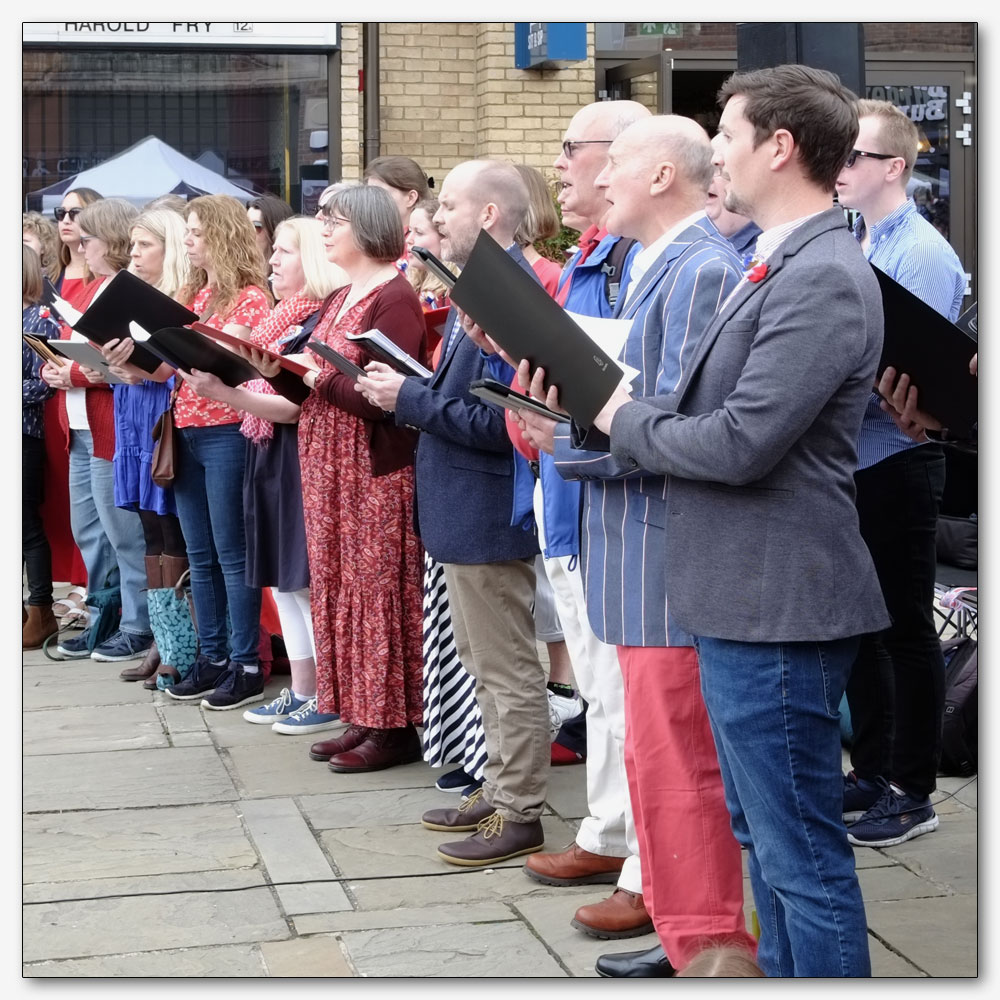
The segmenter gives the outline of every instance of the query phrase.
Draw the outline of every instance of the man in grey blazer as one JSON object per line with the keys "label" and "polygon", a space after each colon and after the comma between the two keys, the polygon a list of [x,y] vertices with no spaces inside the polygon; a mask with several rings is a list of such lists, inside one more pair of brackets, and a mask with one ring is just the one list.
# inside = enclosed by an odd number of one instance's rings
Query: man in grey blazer
{"label": "man in grey blazer", "polygon": [[676,393],[634,401],[618,390],[596,420],[617,460],[668,475],[666,546],[667,590],[672,616],[696,637],[703,692],[717,747],[734,833],[748,851],[749,870],[761,931],[757,960],[768,976],[865,976],[870,974],[865,912],[841,815],[842,790],[839,705],[860,637],[889,623],[871,558],[860,534],[854,499],[855,444],[882,346],[882,311],[878,284],[832,200],[833,186],[859,131],[852,96],[832,74],[802,66],[787,66],[735,74],[720,91],[722,147],[714,157],[728,183],[725,204],[763,227],[752,266],[706,332]]}

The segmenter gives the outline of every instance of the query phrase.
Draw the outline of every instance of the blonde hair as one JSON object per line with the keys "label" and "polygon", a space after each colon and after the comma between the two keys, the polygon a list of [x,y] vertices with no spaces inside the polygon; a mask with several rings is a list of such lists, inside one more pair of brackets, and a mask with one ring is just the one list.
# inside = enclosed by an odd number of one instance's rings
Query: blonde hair
{"label": "blonde hair", "polygon": [[290,233],[299,251],[305,281],[302,292],[311,299],[323,300],[334,290],[348,284],[349,280],[340,267],[327,260],[322,241],[322,223],[317,219],[306,216],[294,216],[280,222],[275,229],[273,237],[275,241],[286,231]]}
{"label": "blonde hair", "polygon": [[[245,208],[238,200],[228,195],[203,195],[195,198],[186,205],[184,216],[188,220],[193,212],[198,217],[204,242],[215,272],[216,284],[203,319],[213,314],[224,316],[236,303],[243,288],[257,286],[272,300],[267,285],[263,260],[256,242],[254,228],[250,222]],[[195,267],[191,271],[189,279],[177,295],[179,301],[188,305],[209,282],[205,268]]]}
{"label": "blonde hair", "polygon": [[526,215],[514,235],[514,240],[522,247],[533,244],[538,241],[550,239],[560,232],[560,221],[556,210],[551,191],[542,174],[536,168],[521,164],[514,164],[515,168],[524,182],[529,194],[529,201]]}
{"label": "blonde hair", "polygon": [[737,946],[712,946],[701,951],[683,968],[676,972],[676,978],[767,978],[748,950]]}
{"label": "blonde hair", "polygon": [[911,177],[919,147],[919,134],[916,126],[904,112],[888,101],[882,101],[863,99],[856,103],[858,117],[873,117],[879,121],[879,139],[883,149],[879,151],[904,159],[905,167],[900,180],[904,186]]}
{"label": "blonde hair", "polygon": [[[161,277],[153,284],[158,290],[174,298],[190,278],[190,267],[184,244],[185,229],[184,222],[179,213],[169,208],[159,208],[144,211],[133,223],[130,235],[134,242],[134,231],[140,228],[146,231],[163,245],[164,257]],[[128,269],[134,273],[132,261]]]}
{"label": "blonde hair", "polygon": [[43,247],[40,255],[42,269],[52,282],[57,281],[62,269],[60,261],[61,240],[59,240],[58,229],[52,221],[38,212],[31,211],[22,214],[22,232],[35,235]]}
{"label": "blonde hair", "polygon": [[111,197],[98,200],[84,208],[78,217],[80,230],[103,241],[107,248],[104,258],[105,262],[116,271],[126,269],[130,262],[130,237],[132,225],[139,213],[137,208],[126,199]]}
{"label": "blonde hair", "polygon": [[[421,266],[417,267],[410,265],[405,272],[407,279],[418,296],[422,299],[427,295],[431,295],[436,299],[443,297],[447,298],[450,290],[442,281],[426,268]],[[419,210],[425,213],[432,227],[436,229],[433,222],[433,217],[439,207],[439,203],[436,197],[420,200],[411,210],[411,214]],[[446,268],[456,273],[458,269],[449,263],[445,263]]]}
{"label": "blonde hair", "polygon": [[32,247],[22,244],[22,300],[36,305],[42,298],[43,283],[41,262],[39,256]]}

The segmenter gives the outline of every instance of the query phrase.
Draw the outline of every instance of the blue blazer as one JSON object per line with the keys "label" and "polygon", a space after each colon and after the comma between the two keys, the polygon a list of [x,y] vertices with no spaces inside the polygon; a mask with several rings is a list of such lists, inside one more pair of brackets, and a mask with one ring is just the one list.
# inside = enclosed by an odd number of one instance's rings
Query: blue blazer
{"label": "blue blazer", "polygon": [[[594,633],[606,643],[636,646],[691,645],[691,637],[676,626],[667,606],[664,565],[666,513],[666,478],[621,461],[605,451],[582,451],[590,441],[578,431],[561,424],[556,430],[555,467],[563,477],[585,480],[581,557],[588,614]],[[616,315],[632,321],[622,360],[641,372],[632,385],[637,397],[671,393],[680,382],[702,334],[741,277],[740,263],[733,249],[704,216],[680,233],[650,266],[626,301],[619,300]]]}
{"label": "blue blazer", "polygon": [[[514,527],[511,523],[515,502],[514,452],[506,431],[504,411],[469,393],[470,381],[489,376],[510,384],[515,371],[496,357],[488,359],[457,324],[455,310],[451,309],[445,327],[446,342],[437,369],[429,379],[409,377],[402,384],[396,406],[396,424],[413,426],[420,430],[415,459],[417,527],[426,551],[440,563],[477,564],[532,557],[540,551],[531,518]],[[517,245],[507,250],[522,267],[534,274]]]}

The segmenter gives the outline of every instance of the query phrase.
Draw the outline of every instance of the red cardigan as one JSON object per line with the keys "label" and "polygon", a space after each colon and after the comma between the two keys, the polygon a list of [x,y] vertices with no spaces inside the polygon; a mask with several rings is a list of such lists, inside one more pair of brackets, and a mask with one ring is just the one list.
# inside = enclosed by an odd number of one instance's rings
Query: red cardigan
{"label": "red cardigan", "polygon": [[[71,362],[70,376],[73,386],[86,389],[85,399],[87,418],[93,438],[94,456],[111,462],[115,451],[115,436],[113,394],[110,384],[104,383],[95,386],[89,382],[77,362]],[[79,295],[73,296],[76,301],[66,300],[83,312],[92,301],[98,289],[107,278],[101,277],[83,287]],[[68,452],[70,443],[70,432],[65,393],[57,392],[59,427],[63,434],[64,447]],[[73,331],[66,325],[61,323],[60,339],[69,339]]]}

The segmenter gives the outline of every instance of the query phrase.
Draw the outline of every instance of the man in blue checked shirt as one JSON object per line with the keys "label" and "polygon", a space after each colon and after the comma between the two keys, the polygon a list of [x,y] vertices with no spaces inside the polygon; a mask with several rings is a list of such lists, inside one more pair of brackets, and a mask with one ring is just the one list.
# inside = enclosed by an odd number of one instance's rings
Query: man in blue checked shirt
{"label": "man in blue checked shirt", "polygon": [[[856,486],[861,532],[871,552],[893,624],[886,631],[863,639],[847,688],[854,738],[851,755],[852,771],[844,779],[844,818],[852,844],[879,847],[895,845],[937,828],[939,822],[929,797],[936,787],[944,704],[945,668],[933,619],[936,520],[945,482],[945,459],[939,443],[918,443],[905,435],[879,406],[880,397],[873,392],[859,434]],[[906,191],[918,150],[918,130],[905,114],[889,102],[863,100],[858,103],[860,134],[836,184],[841,205],[862,212],[854,231],[869,261],[953,322],[960,313],[967,278],[958,256],[939,232],[921,216]]]}

